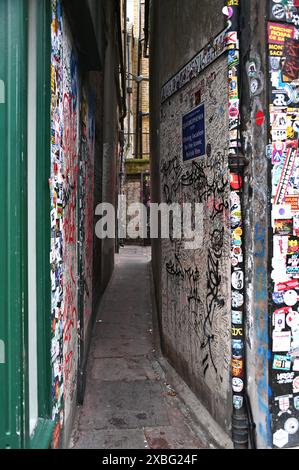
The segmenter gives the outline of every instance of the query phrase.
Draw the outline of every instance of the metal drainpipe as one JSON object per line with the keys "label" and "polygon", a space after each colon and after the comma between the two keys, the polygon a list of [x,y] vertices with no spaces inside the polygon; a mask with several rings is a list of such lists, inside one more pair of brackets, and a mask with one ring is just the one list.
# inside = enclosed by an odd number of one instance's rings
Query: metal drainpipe
{"label": "metal drainpipe", "polygon": [[[135,154],[135,158],[139,158],[140,144],[139,140],[140,138],[140,83],[138,80],[137,84],[137,88],[136,109],[136,137]],[[140,76],[141,72],[141,56],[142,52],[141,27],[142,26],[141,19],[142,10],[140,9],[142,8],[141,4],[141,0],[139,0],[139,22],[138,45],[138,61],[137,76]]]}
{"label": "metal drainpipe", "polygon": [[241,83],[239,42],[240,38],[240,5],[231,6],[229,1],[226,13],[228,17],[227,45],[228,49],[228,75],[229,97],[229,167],[231,183],[231,206],[230,210],[231,222],[231,278],[232,300],[231,304],[232,324],[232,365],[231,369],[232,377],[233,410],[232,417],[232,440],[236,449],[248,449],[249,425],[250,420],[250,436],[251,446],[254,447],[253,431],[254,425],[251,415],[250,401],[246,390],[247,386],[246,366],[245,315],[245,289],[244,282],[245,278],[244,267],[244,229],[242,204],[243,194],[244,168],[247,163],[241,147],[241,120],[240,115],[241,109],[239,92]]}

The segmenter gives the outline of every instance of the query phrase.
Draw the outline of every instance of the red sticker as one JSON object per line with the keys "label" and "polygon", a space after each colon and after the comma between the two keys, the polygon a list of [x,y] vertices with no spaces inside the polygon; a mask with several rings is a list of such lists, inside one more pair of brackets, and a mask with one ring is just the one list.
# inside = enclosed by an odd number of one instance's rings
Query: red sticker
{"label": "red sticker", "polygon": [[242,177],[240,175],[233,173],[231,173],[230,178],[231,181],[230,182],[231,188],[235,190],[238,190],[242,188]]}
{"label": "red sticker", "polygon": [[265,117],[264,113],[262,112],[264,111],[258,111],[256,115],[256,123],[259,127],[260,126],[264,123]]}

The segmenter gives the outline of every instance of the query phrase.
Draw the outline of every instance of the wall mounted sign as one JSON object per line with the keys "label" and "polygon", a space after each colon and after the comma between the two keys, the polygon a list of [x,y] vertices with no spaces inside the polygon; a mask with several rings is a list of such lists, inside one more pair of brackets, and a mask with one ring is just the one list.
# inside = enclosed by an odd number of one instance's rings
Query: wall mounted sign
{"label": "wall mounted sign", "polygon": [[183,150],[183,160],[186,161],[191,160],[198,157],[204,156],[206,152],[205,137],[205,112],[204,105],[201,105],[182,117],[182,128]]}

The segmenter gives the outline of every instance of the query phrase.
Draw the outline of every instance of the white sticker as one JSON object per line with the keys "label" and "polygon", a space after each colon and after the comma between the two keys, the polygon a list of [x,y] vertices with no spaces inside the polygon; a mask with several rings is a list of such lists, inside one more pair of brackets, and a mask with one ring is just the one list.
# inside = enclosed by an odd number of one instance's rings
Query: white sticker
{"label": "white sticker", "polygon": [[292,214],[291,205],[287,204],[283,205],[273,205],[272,212],[272,226],[274,226],[274,220],[277,219],[284,219],[284,218],[288,219],[292,217]]}
{"label": "white sticker", "polygon": [[56,338],[53,338],[51,344],[51,353],[52,361],[54,361],[56,359],[57,355],[57,342]]}
{"label": "white sticker", "polygon": [[234,308],[238,308],[242,306],[244,302],[244,298],[242,294],[238,292],[233,291],[232,294],[232,307]]}
{"label": "white sticker", "polygon": [[285,431],[289,434],[291,435],[296,434],[299,428],[299,423],[297,419],[295,418],[290,418],[285,422],[284,427]]}
{"label": "white sticker", "polygon": [[299,376],[295,378],[293,382],[293,393],[299,393]]}
{"label": "white sticker", "polygon": [[298,347],[299,349],[299,328],[297,325],[296,327],[292,329],[292,344],[291,342],[292,351],[297,349]]}
{"label": "white sticker", "polygon": [[286,322],[289,327],[293,329],[294,329],[299,326],[299,313],[294,311],[291,311],[286,317]]}
{"label": "white sticker", "polygon": [[274,331],[273,334],[273,352],[286,352],[290,351],[291,345],[291,332],[280,332]]}
{"label": "white sticker", "polygon": [[282,331],[285,327],[285,314],[274,314],[273,317],[273,326],[275,327],[275,331]]}
{"label": "white sticker", "polygon": [[286,444],[287,445],[289,438],[288,434],[285,430],[281,429],[277,431],[276,431],[273,436],[273,444],[279,448],[283,448]]}
{"label": "white sticker", "polygon": [[244,275],[243,271],[239,270],[238,271],[234,271],[232,275],[232,287],[238,290],[242,290],[244,286]]}
{"label": "white sticker", "polygon": [[59,376],[59,364],[56,362],[55,361],[53,369],[54,375],[55,378]]}
{"label": "white sticker", "polygon": [[239,393],[243,390],[244,386],[243,380],[239,378],[234,377],[232,380],[232,385],[233,391]]}
{"label": "white sticker", "polygon": [[293,371],[298,372],[299,370],[299,358],[295,358],[293,366]]}
{"label": "white sticker", "polygon": [[56,224],[57,216],[56,210],[54,209],[52,209],[51,214],[51,227],[52,229],[55,228]]}
{"label": "white sticker", "polygon": [[284,301],[287,306],[293,306],[297,303],[298,295],[297,297],[297,292],[294,290],[290,290],[286,292],[285,291],[284,297]]}

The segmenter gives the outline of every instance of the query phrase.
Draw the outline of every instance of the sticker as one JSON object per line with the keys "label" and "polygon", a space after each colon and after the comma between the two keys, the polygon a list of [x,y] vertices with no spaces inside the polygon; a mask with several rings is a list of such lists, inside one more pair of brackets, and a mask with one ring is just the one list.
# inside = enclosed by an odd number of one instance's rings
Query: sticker
{"label": "sticker", "polygon": [[242,391],[244,387],[244,383],[242,379],[234,377],[232,380],[232,387],[234,392],[238,393],[242,392]]}
{"label": "sticker", "polygon": [[299,423],[297,419],[295,418],[290,418],[285,422],[284,427],[285,430],[288,434],[293,435],[297,433],[299,428]]}
{"label": "sticker", "polygon": [[233,327],[232,330],[232,335],[233,337],[237,337],[238,336],[243,337],[243,329],[242,327],[238,327],[238,328]]}
{"label": "sticker", "polygon": [[259,79],[254,78],[252,80],[251,78],[250,85],[250,90],[252,95],[256,94],[259,89],[260,85],[259,81],[257,80]]}
{"label": "sticker", "polygon": [[281,331],[285,328],[285,324],[286,320],[285,314],[273,314],[273,326],[275,327],[275,331]]}
{"label": "sticker", "polygon": [[283,307],[274,311],[274,315],[284,315],[292,312],[292,308],[290,307]]}
{"label": "sticker", "polygon": [[274,234],[277,235],[284,236],[288,236],[293,235],[293,219],[275,219],[274,222]]}
{"label": "sticker", "polygon": [[283,373],[277,374],[276,379],[277,384],[282,385],[286,384],[290,384],[293,382],[295,373],[294,372],[290,372],[288,373]]}
{"label": "sticker", "polygon": [[283,296],[285,304],[288,306],[294,306],[297,302],[298,298],[297,294],[295,290],[288,290],[290,291],[286,291]]}
{"label": "sticker", "polygon": [[272,128],[275,129],[285,129],[287,124],[287,113],[277,112],[275,113],[271,113],[271,120]]}
{"label": "sticker", "polygon": [[289,436],[287,432],[285,430],[281,429],[277,431],[276,431],[273,436],[273,443],[276,447],[281,448],[282,448],[288,444]]}
{"label": "sticker", "polygon": [[295,396],[297,397],[294,397],[294,408],[297,410],[299,410],[299,396]]}
{"label": "sticker", "polygon": [[243,232],[242,228],[240,227],[239,227],[233,231],[233,236],[236,238],[240,238],[242,236]]}
{"label": "sticker", "polygon": [[237,227],[241,222],[241,211],[239,210],[235,210],[231,212],[231,224],[232,228]]}
{"label": "sticker", "polygon": [[299,215],[294,215],[293,218],[294,231],[294,235],[299,236]]}
{"label": "sticker", "polygon": [[291,369],[291,358],[288,356],[278,355],[274,355],[273,365],[273,369],[276,370],[281,370],[290,371]]}
{"label": "sticker", "polygon": [[234,8],[225,6],[222,10],[222,13],[230,19],[233,15],[233,9]]}
{"label": "sticker", "polygon": [[232,375],[236,377],[242,377],[244,372],[243,368],[244,362],[243,364],[243,360],[236,359],[232,359]]}
{"label": "sticker", "polygon": [[231,280],[233,288],[237,289],[238,290],[242,290],[244,286],[244,275],[243,271],[239,270],[238,271],[234,271],[232,274],[232,278]]}
{"label": "sticker", "polygon": [[273,352],[289,352],[291,347],[291,332],[278,332],[274,331],[273,334]]}
{"label": "sticker", "polygon": [[293,393],[299,393],[299,376],[295,378],[293,382]]}
{"label": "sticker", "polygon": [[242,187],[242,177],[240,175],[233,173],[231,173],[230,180],[230,184],[232,189],[237,190],[241,189]]}
{"label": "sticker", "polygon": [[292,328],[292,338],[291,349],[292,355],[299,347],[299,327],[298,325],[294,325]]}
{"label": "sticker", "polygon": [[231,118],[235,118],[239,116],[239,109],[237,107],[233,106],[232,105],[229,109],[229,114]]}
{"label": "sticker", "polygon": [[242,311],[237,311],[233,310],[232,313],[232,323],[238,325],[242,325],[243,319],[243,315]]}
{"label": "sticker", "polygon": [[275,140],[286,140],[287,138],[287,133],[286,129],[272,129],[272,139]]}
{"label": "sticker", "polygon": [[291,411],[289,410],[290,406],[290,400],[292,397],[292,395],[283,395],[285,396],[280,396],[276,398],[275,397],[275,401],[278,401],[280,411],[278,414],[278,416],[280,416],[285,413],[291,414]]}
{"label": "sticker", "polygon": [[[299,289],[299,281],[297,280],[291,280],[289,281],[277,283],[277,290],[280,292],[293,289]],[[284,313],[290,313],[290,309],[288,307],[285,311],[284,309]],[[277,311],[277,313],[282,313],[281,311]]]}
{"label": "sticker", "polygon": [[259,127],[260,126],[264,123],[265,119],[265,115],[264,115],[263,111],[258,111],[256,115],[256,123]]}
{"label": "sticker", "polygon": [[243,405],[243,398],[242,396],[234,395],[233,398],[233,405],[235,409],[241,409]]}
{"label": "sticker", "polygon": [[291,148],[287,150],[287,153],[282,171],[281,172],[280,178],[274,199],[274,204],[282,204],[286,195],[291,176],[292,176],[293,169],[297,153],[296,149]]}
{"label": "sticker", "polygon": [[272,298],[274,303],[279,305],[284,303],[284,298],[283,293],[278,292],[274,292],[272,295]]}
{"label": "sticker", "polygon": [[295,358],[294,360],[293,367],[293,371],[298,372],[299,372],[299,358]]}
{"label": "sticker", "polygon": [[287,254],[294,254],[299,253],[299,238],[297,237],[289,237],[288,240],[288,247]]}
{"label": "sticker", "polygon": [[242,358],[242,357],[244,353],[244,345],[243,341],[238,339],[239,340],[233,340],[232,343],[232,353],[233,357],[238,359]]}
{"label": "sticker", "polygon": [[286,264],[286,273],[289,275],[293,277],[298,277],[299,275],[299,254],[297,253],[293,253],[295,254],[289,254],[287,255]]}
{"label": "sticker", "polygon": [[274,5],[272,9],[272,13],[274,17],[280,20],[285,18],[285,9],[283,5]]}
{"label": "sticker", "polygon": [[289,327],[293,329],[299,326],[299,313],[294,311],[292,311],[288,313],[286,317],[286,322]]}
{"label": "sticker", "polygon": [[240,292],[233,291],[232,294],[232,307],[234,308],[238,308],[242,306],[244,302],[244,299],[243,294],[239,293]]}
{"label": "sticker", "polygon": [[289,82],[293,81],[298,80],[299,76],[298,71],[299,73],[299,41],[295,39],[290,38],[286,38],[284,44],[283,55],[285,59],[283,64],[282,71],[284,81],[289,81]]}

